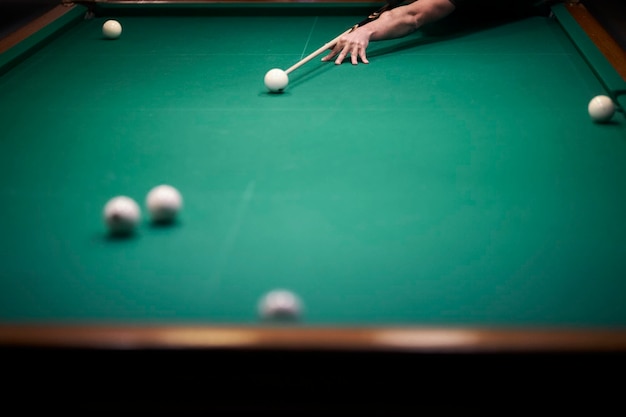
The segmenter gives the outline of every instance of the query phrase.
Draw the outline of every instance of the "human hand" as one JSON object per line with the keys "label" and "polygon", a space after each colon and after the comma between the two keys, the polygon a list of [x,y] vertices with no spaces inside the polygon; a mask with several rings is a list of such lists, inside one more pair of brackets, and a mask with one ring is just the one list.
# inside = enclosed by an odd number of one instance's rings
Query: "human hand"
{"label": "human hand", "polygon": [[356,28],[356,29],[340,37],[339,39],[332,48],[329,54],[322,58],[322,61],[328,61],[335,60],[335,64],[340,65],[350,54],[351,63],[357,66],[359,58],[365,64],[369,63],[366,54],[366,50],[369,44],[369,36],[365,31],[360,28]]}

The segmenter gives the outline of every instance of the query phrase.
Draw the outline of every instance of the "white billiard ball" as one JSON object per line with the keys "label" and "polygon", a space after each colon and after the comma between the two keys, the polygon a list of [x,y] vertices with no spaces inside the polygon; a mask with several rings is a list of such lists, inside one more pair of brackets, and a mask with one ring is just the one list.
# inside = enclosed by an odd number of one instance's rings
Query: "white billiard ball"
{"label": "white billiard ball", "polygon": [[264,81],[265,85],[270,92],[278,93],[283,91],[287,87],[289,80],[288,75],[285,71],[275,68],[268,71],[264,77]]}
{"label": "white billiard ball", "polygon": [[263,319],[276,320],[297,320],[302,315],[302,304],[300,299],[291,291],[282,289],[279,289],[268,292],[260,301],[258,307],[259,314]]}
{"label": "white billiard ball", "polygon": [[133,233],[139,223],[141,216],[139,205],[131,198],[126,196],[118,196],[109,200],[106,204],[103,211],[104,220],[109,232],[113,235],[128,235]]}
{"label": "white billiard ball", "polygon": [[106,20],[102,27],[102,33],[105,38],[110,39],[115,39],[119,38],[122,32],[122,27],[120,23],[116,20]]}
{"label": "white billiard ball", "polygon": [[146,200],[146,204],[151,220],[156,223],[166,223],[173,222],[182,208],[183,200],[179,191],[172,186],[164,184],[152,188],[147,195]]}
{"label": "white billiard ball", "polygon": [[608,122],[613,116],[615,112],[615,105],[610,97],[603,95],[598,95],[591,99],[588,105],[588,111],[590,116],[593,121],[601,123]]}

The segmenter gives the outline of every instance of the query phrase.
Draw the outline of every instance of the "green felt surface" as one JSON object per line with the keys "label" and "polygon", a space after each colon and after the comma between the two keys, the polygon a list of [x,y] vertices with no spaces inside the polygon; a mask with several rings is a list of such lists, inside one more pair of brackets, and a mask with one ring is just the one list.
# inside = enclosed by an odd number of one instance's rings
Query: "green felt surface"
{"label": "green felt surface", "polygon": [[[557,19],[539,17],[455,30],[443,24],[402,39],[371,44],[369,65],[335,65],[314,60],[292,73],[285,94],[267,94],[262,77],[271,67],[287,68],[363,18],[326,8],[286,15],[203,14],[163,12],[146,16],[113,8],[125,31],[117,41],[102,40],[100,29],[107,15],[76,22],[0,76],[0,208],[0,321],[259,323],[255,306],[263,293],[279,287],[294,290],[306,305],[302,324],[372,325],[376,324],[549,325],[626,326],[626,123],[621,113],[605,126],[589,121],[587,101],[608,91]],[[151,227],[146,212],[135,237],[122,240],[108,238],[102,219],[103,204],[114,195],[129,195],[143,205],[148,189],[164,182],[178,187],[185,200],[179,221],[171,227]]]}

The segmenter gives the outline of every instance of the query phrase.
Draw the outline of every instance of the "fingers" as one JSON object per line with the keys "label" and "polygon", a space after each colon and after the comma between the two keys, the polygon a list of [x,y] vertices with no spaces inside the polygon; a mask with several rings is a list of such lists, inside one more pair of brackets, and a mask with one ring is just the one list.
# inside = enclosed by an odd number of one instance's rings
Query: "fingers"
{"label": "fingers", "polygon": [[364,46],[360,45],[355,45],[350,51],[351,58],[351,62],[354,66],[358,64],[358,59],[359,59],[365,64],[369,63],[369,62],[366,55],[366,49]]}
{"label": "fingers", "polygon": [[369,62],[366,55],[366,49],[364,48],[360,51],[359,56],[360,58],[363,63],[368,64]]}
{"label": "fingers", "polygon": [[350,55],[350,60],[353,65],[357,65],[359,59],[365,64],[369,63],[366,54],[366,48],[360,45],[355,45],[349,46],[347,45],[341,52],[337,57],[334,63],[338,65],[343,62],[348,55]]}
{"label": "fingers", "polygon": [[336,66],[337,65],[341,64],[347,55],[349,50],[349,48],[347,44],[341,51],[338,55],[335,61]]}
{"label": "fingers", "polygon": [[322,61],[328,61],[332,60],[332,58],[336,56],[339,51],[339,49],[337,49],[336,47],[332,49],[330,53],[322,58]]}
{"label": "fingers", "polygon": [[337,44],[331,51],[329,54],[322,58],[322,61],[330,61],[335,57],[335,64],[338,65],[344,62],[344,61],[349,54],[352,65],[357,65],[359,59],[365,64],[369,63],[366,54],[366,48],[361,45],[349,44]]}

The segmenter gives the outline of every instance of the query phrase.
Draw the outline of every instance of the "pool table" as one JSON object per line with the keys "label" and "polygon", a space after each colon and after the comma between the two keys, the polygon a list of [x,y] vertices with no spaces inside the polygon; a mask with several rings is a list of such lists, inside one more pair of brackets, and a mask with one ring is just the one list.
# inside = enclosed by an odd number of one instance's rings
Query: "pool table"
{"label": "pool table", "polygon": [[[3,47],[0,57],[0,231],[0,346],[4,351],[191,352],[195,355],[282,354],[291,365],[300,354],[350,354],[349,358],[416,358],[481,357],[534,354],[618,354],[626,352],[626,80],[575,18],[579,4],[554,5],[550,14],[498,19],[466,19],[452,16],[401,39],[370,43],[368,65],[335,64],[313,59],[289,74],[289,85],[280,95],[267,92],[262,79],[269,68],[288,68],[380,7],[381,3],[341,2],[104,2],[65,2],[40,19],[36,29]],[[126,238],[110,237],[103,221],[103,205],[115,195],[130,196],[143,208],[137,232]],[[151,225],[145,205],[146,192],[158,184],[172,184],[183,194],[183,208],[173,225]],[[275,288],[291,290],[302,301],[302,313],[294,320],[268,320],[259,316],[259,301]],[[587,102],[598,94],[610,95],[618,108],[610,123],[594,123],[588,115]],[[100,29],[107,18],[119,20],[124,29],[119,40],[104,40]]]}

